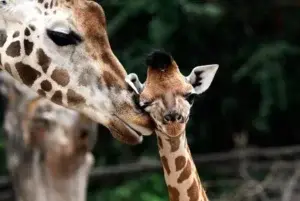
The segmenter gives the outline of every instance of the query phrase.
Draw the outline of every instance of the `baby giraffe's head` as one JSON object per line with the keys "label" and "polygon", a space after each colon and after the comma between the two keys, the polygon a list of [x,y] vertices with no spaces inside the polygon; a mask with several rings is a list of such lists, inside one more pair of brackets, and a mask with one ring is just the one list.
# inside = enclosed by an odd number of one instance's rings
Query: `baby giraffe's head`
{"label": "baby giraffe's head", "polygon": [[195,97],[208,89],[212,82],[218,68],[217,64],[198,66],[193,69],[189,76],[186,77],[182,75],[176,63],[173,59],[172,56],[165,52],[161,51],[155,51],[147,57],[146,63],[148,67],[147,78],[144,84],[141,84],[136,74],[130,74],[126,77],[126,81],[139,96],[139,106],[149,114],[156,124],[156,132],[163,133],[171,137],[176,137],[184,133],[186,126],[187,121],[188,123],[191,108]]}

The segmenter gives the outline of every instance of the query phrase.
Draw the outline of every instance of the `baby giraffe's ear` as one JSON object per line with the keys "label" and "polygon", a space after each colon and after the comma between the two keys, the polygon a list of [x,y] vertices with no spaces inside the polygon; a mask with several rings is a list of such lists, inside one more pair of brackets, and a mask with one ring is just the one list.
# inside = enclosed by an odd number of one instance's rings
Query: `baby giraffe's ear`
{"label": "baby giraffe's ear", "polygon": [[126,83],[138,94],[140,94],[143,88],[143,84],[140,81],[138,77],[135,73],[130,73],[132,74],[127,75],[125,79]]}
{"label": "baby giraffe's ear", "polygon": [[189,76],[186,77],[187,81],[193,86],[196,93],[196,94],[200,94],[206,91],[209,87],[210,86],[215,75],[219,66],[218,64],[210,64],[212,65],[208,65],[198,66],[193,69]]}

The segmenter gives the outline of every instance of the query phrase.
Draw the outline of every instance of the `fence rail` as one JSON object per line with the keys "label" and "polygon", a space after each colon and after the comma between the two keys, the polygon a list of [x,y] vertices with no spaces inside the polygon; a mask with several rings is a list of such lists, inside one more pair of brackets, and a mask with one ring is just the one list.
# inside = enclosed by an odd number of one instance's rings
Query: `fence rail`
{"label": "fence rail", "polygon": [[[261,148],[248,148],[241,150],[235,150],[224,153],[216,153],[201,155],[195,155],[193,156],[196,166],[205,165],[213,165],[216,163],[223,163],[236,164],[232,162],[244,158],[250,159],[256,157],[263,157],[265,160],[260,162],[251,164],[251,168],[262,169],[270,167],[271,161],[277,160],[281,157],[289,157],[294,156],[298,154],[300,155],[300,146],[291,146],[287,147]],[[119,178],[126,178],[124,180],[136,177],[137,174],[142,174],[163,171],[159,160],[143,158],[139,161],[133,163],[125,164],[121,164],[114,166],[98,167],[93,170],[90,176],[89,183],[89,190],[101,187],[101,184],[107,184],[107,181],[112,181],[114,180],[123,181]],[[0,201],[9,201],[13,200],[13,193],[10,180],[8,176],[2,176],[0,179]],[[219,170],[226,172],[234,171],[229,165],[220,167]],[[207,185],[213,185],[217,182],[227,182],[222,180],[218,181],[206,181]],[[299,164],[299,160],[293,160],[288,163],[289,167],[294,164]],[[239,180],[233,180],[236,184]],[[115,185],[118,183],[112,183],[109,185]],[[286,163],[282,163],[283,165]]]}

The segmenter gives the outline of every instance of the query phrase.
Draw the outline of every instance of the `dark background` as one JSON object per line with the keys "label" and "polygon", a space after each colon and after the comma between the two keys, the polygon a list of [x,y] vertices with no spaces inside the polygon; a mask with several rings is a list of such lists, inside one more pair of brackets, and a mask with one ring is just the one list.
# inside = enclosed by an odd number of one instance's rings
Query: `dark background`
{"label": "dark background", "polygon": [[[234,136],[241,133],[248,137],[247,146],[256,147],[275,147],[296,145],[300,143],[299,125],[300,99],[299,86],[300,72],[299,64],[300,48],[300,2],[289,0],[267,0],[259,1],[251,0],[112,0],[99,1],[103,7],[107,15],[109,37],[113,50],[125,67],[128,73],[136,72],[144,82],[146,73],[145,58],[150,51],[157,48],[162,48],[172,53],[183,74],[188,75],[195,66],[218,63],[220,67],[210,89],[199,97],[193,107],[187,133],[191,150],[193,155],[206,154],[214,152],[227,152],[235,148]],[[89,195],[89,201],[103,200],[108,201],[160,201],[167,200],[167,193],[163,178],[162,171],[154,173],[143,173],[126,179],[108,180],[91,189]],[[155,136],[144,138],[143,144],[132,147],[124,145],[113,139],[107,130],[99,126],[99,136],[98,143],[94,151],[97,167],[102,167],[136,161],[142,157],[158,158]],[[220,179],[211,169],[199,167],[198,171],[203,181]],[[208,189],[208,193],[218,193],[220,189]],[[3,174],[6,173],[4,163],[1,167]],[[3,150],[0,157],[4,157]]]}

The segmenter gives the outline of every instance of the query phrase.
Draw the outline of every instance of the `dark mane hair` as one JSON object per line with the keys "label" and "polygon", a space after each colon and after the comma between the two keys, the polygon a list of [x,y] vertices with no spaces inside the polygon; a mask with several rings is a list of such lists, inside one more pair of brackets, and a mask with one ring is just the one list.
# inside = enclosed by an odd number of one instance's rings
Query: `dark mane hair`
{"label": "dark mane hair", "polygon": [[161,69],[161,70],[165,69],[169,66],[171,65],[172,61],[173,60],[171,55],[165,51],[161,50],[155,50],[148,55],[146,59],[146,65],[151,67],[154,68]]}

